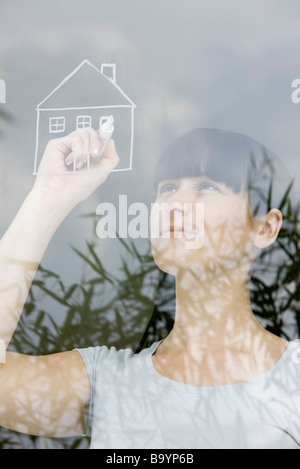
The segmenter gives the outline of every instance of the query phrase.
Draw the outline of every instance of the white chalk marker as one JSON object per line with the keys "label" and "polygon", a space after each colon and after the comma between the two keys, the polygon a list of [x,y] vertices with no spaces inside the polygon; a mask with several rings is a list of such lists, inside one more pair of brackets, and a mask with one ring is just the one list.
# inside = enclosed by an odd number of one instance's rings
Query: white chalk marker
{"label": "white chalk marker", "polygon": [[101,157],[104,153],[111,138],[114,130],[114,120],[113,116],[109,116],[106,121],[102,124],[100,131],[100,138],[102,142],[102,148],[99,156]]}

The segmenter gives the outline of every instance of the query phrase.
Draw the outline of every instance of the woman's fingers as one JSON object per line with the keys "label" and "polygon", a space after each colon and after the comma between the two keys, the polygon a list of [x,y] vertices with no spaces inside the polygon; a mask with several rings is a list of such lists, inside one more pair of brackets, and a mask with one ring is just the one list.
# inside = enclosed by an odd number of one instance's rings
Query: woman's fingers
{"label": "woman's fingers", "polygon": [[85,130],[73,132],[69,136],[65,137],[66,141],[65,142],[69,149],[69,151],[65,159],[65,164],[68,166],[73,164],[75,169],[78,164],[83,161],[86,160],[89,155],[90,143],[90,133],[86,128]]}
{"label": "woman's fingers", "polygon": [[100,155],[102,147],[102,143],[100,137],[99,132],[93,129],[91,129],[90,136],[89,145],[89,149],[90,155],[92,158],[96,158]]}
{"label": "woman's fingers", "polygon": [[119,161],[114,142],[110,140],[103,155],[101,155],[101,140],[98,133],[92,129],[84,129],[79,131],[75,131],[68,135],[58,139],[54,139],[49,142],[43,156],[38,172],[35,184],[36,189],[55,193],[55,197],[59,194],[63,203],[70,204],[72,207],[92,194],[108,177],[110,173],[117,165]]}
{"label": "woman's fingers", "polygon": [[107,177],[109,172],[113,170],[119,162],[119,158],[115,146],[114,141],[110,140],[103,155],[101,155],[102,147],[102,143],[98,132],[93,129],[83,129],[71,133],[67,136],[49,141],[41,162],[38,173],[43,174],[59,174],[69,172],[103,172],[102,176],[98,175],[97,179],[104,181]]}
{"label": "woman's fingers", "polygon": [[71,134],[67,137],[66,144],[69,148],[68,156],[65,159],[65,163],[68,168],[75,171],[82,169],[99,169],[107,170],[111,164],[111,162],[107,166],[107,162],[101,165],[98,163],[104,158],[112,159],[116,162],[115,147],[113,146],[114,150],[107,148],[101,160],[99,158],[102,148],[102,143],[98,132],[93,129],[86,129],[82,131],[77,131],[77,135]]}
{"label": "woman's fingers", "polygon": [[94,169],[98,171],[105,171],[107,172],[112,170],[116,167],[119,162],[119,157],[117,153],[114,140],[111,139],[108,144],[104,154],[103,155],[99,161],[94,165]]}

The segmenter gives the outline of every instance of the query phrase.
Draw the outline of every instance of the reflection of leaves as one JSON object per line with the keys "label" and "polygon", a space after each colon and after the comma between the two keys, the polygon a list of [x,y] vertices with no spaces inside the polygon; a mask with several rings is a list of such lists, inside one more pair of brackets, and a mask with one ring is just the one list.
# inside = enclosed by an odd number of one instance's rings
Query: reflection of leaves
{"label": "reflection of leaves", "polygon": [[[69,350],[97,345],[115,346],[119,348],[138,346],[153,310],[153,291],[156,287],[156,281],[152,274],[157,270],[150,251],[145,254],[141,254],[133,243],[128,243],[119,238],[125,252],[121,265],[121,272],[119,277],[107,272],[96,252],[96,246],[88,241],[86,255],[73,246],[74,251],[83,262],[87,272],[81,282],[66,286],[58,274],[40,266],[27,299],[22,317],[11,342],[11,347],[18,352],[39,355],[44,355],[61,351],[62,349]],[[5,437],[0,442],[0,448],[9,447],[7,440],[7,435],[11,434],[11,442],[18,440],[18,434],[4,430]],[[61,440],[61,447],[75,447],[80,444],[82,438]],[[50,312],[38,306],[45,296],[53,306],[49,306]],[[58,309],[61,313],[61,317],[57,318],[52,313]],[[34,437],[27,436],[30,441],[35,441]],[[25,438],[22,434],[22,446]]]}
{"label": "reflection of leaves", "polygon": [[175,279],[164,272],[160,272],[160,280],[158,286],[154,309],[152,315],[145,331],[138,347],[137,352],[138,352],[144,348],[149,347],[153,342],[161,340],[166,337],[172,328],[174,323],[175,303]]}
{"label": "reflection of leaves", "polygon": [[[60,351],[62,346],[67,350],[77,347],[84,347],[101,344],[114,345],[119,348],[139,343],[141,337],[153,308],[153,300],[148,292],[155,287],[154,280],[148,277],[157,269],[150,253],[141,255],[133,244],[129,245],[120,239],[128,254],[134,257],[138,263],[132,264],[124,258],[122,261],[120,278],[107,272],[96,252],[95,246],[91,243],[87,242],[87,255],[73,247],[74,252],[81,258],[88,269],[88,275],[80,282],[66,287],[57,274],[40,266],[36,279],[33,283],[30,296],[25,306],[24,315],[18,327],[19,331],[14,337],[12,341],[13,346],[24,353],[31,353],[46,354]],[[57,310],[56,303],[64,312],[64,318],[59,325],[52,314],[38,309],[39,296],[43,292],[54,304],[54,309]],[[22,324],[26,322],[26,327]]]}
{"label": "reflection of leaves", "polygon": [[6,120],[7,121],[12,122],[14,119],[11,114],[2,108],[0,108],[0,119]]}
{"label": "reflection of leaves", "polygon": [[[282,212],[284,221],[277,240],[269,249],[263,250],[258,263],[254,267],[251,280],[251,297],[253,310],[257,317],[262,320],[267,329],[278,335],[290,340],[292,335],[300,336],[300,245],[299,224],[300,204],[292,207],[291,198],[291,192],[293,183],[291,183],[286,190],[278,207]],[[294,320],[297,330],[295,331],[288,330],[285,326],[285,317],[288,313],[294,315]],[[270,209],[272,205],[270,199],[269,204]]]}
{"label": "reflection of leaves", "polygon": [[[12,115],[12,114],[5,110],[4,110],[2,106],[0,109],[0,122],[3,121],[7,121],[5,122],[11,123],[13,122],[15,118]],[[3,130],[2,132],[0,128],[0,135],[2,135],[3,134]]]}

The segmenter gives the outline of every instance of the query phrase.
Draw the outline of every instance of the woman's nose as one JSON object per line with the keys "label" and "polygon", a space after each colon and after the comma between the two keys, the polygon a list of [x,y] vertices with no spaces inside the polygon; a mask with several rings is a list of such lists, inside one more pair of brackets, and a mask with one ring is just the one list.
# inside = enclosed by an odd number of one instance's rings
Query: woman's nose
{"label": "woman's nose", "polygon": [[196,202],[195,195],[191,194],[186,194],[186,193],[183,195],[178,192],[174,194],[173,195],[169,200],[168,202],[170,207],[170,211],[175,213],[179,213],[180,212],[185,215],[188,215],[193,210],[193,206],[194,206]]}

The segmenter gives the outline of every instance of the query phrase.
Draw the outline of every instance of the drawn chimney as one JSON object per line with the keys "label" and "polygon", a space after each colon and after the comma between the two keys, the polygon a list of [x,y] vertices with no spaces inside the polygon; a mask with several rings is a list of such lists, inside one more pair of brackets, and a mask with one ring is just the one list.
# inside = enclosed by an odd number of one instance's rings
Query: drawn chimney
{"label": "drawn chimney", "polygon": [[116,64],[110,63],[103,63],[101,66],[101,73],[111,80],[115,85],[116,83]]}
{"label": "drawn chimney", "polygon": [[0,102],[1,104],[5,104],[6,102],[6,88],[5,81],[2,79],[0,79]]}

